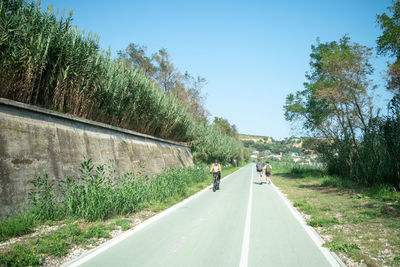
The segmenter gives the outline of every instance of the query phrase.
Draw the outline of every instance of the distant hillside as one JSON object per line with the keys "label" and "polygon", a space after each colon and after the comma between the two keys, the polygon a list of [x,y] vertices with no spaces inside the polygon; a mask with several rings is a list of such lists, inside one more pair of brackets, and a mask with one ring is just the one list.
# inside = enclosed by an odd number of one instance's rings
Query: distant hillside
{"label": "distant hillside", "polygon": [[265,136],[258,136],[242,134],[239,134],[239,136],[240,140],[245,141],[263,142],[269,143],[273,143],[274,141],[275,140],[271,137]]}
{"label": "distant hillside", "polygon": [[260,136],[244,134],[239,134],[239,136],[240,140],[244,143],[248,143],[248,141],[251,141],[255,143],[268,144],[276,144],[278,143],[283,145],[287,145],[299,148],[302,148],[302,143],[303,145],[304,138],[300,137],[296,137],[294,136],[286,138],[279,139],[275,139],[271,137],[267,136]]}
{"label": "distant hillside", "polygon": [[251,153],[262,152],[269,154],[283,154],[302,153],[304,149],[303,148],[303,144],[304,138],[296,137],[293,136],[291,137],[280,139],[273,139],[272,137],[264,136],[259,136],[244,134],[240,134],[239,137],[245,147],[248,148]]}
{"label": "distant hillside", "polygon": [[243,144],[249,151],[251,155],[250,157],[254,159],[260,159],[264,160],[269,159],[275,161],[286,161],[309,165],[319,164],[318,157],[315,153],[310,145],[310,137],[297,137],[293,136],[288,138],[276,139],[266,136],[259,136],[244,134],[240,134],[239,137]]}

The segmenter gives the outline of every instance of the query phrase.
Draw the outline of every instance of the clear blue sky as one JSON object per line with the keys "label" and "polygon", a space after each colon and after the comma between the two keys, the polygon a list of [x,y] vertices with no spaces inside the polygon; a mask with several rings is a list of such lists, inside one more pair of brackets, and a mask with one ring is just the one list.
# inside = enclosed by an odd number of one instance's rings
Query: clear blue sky
{"label": "clear blue sky", "polygon": [[[163,1],[141,0],[137,1],[121,0],[108,1],[70,0],[42,0],[44,10],[49,4],[61,12],[63,8],[74,11],[74,24],[88,32],[93,32],[101,35],[100,44],[104,49],[111,48],[112,56],[116,56],[117,51],[125,49],[131,42],[147,46],[149,54],[163,48],[167,49],[176,67],[182,72],[187,71],[194,76],[204,77],[208,82],[203,91],[207,96],[206,107],[213,116],[224,117],[237,126],[240,133],[271,136],[275,138],[286,137],[297,133],[290,130],[290,124],[284,120],[283,109],[286,95],[303,88],[311,50],[311,45],[316,43],[317,36],[323,42],[339,40],[343,35],[348,34],[352,41],[371,47],[376,47],[376,40],[381,32],[376,23],[376,15],[387,11],[387,7],[391,5],[391,0],[329,0],[243,1]],[[384,83],[382,79],[388,58],[372,58],[376,74],[372,77],[379,87],[376,93],[382,96],[376,100],[378,106],[383,107],[390,96],[384,89]]]}

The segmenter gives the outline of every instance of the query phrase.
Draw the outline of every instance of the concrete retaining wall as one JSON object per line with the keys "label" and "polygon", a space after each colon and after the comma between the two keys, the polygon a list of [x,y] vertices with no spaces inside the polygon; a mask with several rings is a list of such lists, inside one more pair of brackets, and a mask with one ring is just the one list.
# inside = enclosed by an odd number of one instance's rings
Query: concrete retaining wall
{"label": "concrete retaining wall", "polygon": [[95,164],[106,164],[112,159],[117,175],[131,172],[136,174],[143,173],[150,175],[161,172],[165,167],[173,167],[192,166],[194,162],[189,148],[181,144],[100,123],[87,120],[32,106],[0,98],[0,216],[8,215],[16,208],[26,201],[31,186],[28,182],[38,175],[43,176],[46,172],[51,179],[62,179],[76,176],[84,157],[90,157]]}

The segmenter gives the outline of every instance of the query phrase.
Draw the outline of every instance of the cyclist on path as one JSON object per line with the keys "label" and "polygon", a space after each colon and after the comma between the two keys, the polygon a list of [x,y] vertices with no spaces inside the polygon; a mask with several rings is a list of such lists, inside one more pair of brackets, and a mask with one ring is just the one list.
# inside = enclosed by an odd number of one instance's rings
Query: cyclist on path
{"label": "cyclist on path", "polygon": [[213,173],[211,174],[217,173],[218,175],[217,181],[218,185],[217,189],[219,189],[220,180],[221,176],[221,166],[218,162],[218,160],[215,160],[215,161],[212,165],[210,169],[210,174]]}

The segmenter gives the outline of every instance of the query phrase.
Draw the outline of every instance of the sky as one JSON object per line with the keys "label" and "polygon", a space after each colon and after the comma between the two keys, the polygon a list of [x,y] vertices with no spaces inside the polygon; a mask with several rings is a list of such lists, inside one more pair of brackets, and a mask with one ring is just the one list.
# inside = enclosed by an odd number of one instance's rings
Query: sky
{"label": "sky", "polygon": [[[166,48],[176,68],[184,74],[185,70],[193,76],[200,76],[206,79],[207,83],[202,92],[206,96],[205,107],[211,114],[210,121],[215,116],[222,117],[236,125],[240,133],[281,138],[302,134],[285,121],[283,107],[287,94],[304,89],[303,84],[306,80],[305,75],[309,68],[311,45],[315,45],[318,37],[322,43],[337,41],[346,34],[355,42],[376,49],[376,40],[382,32],[376,22],[376,15],[387,11],[387,7],[392,5],[392,0],[316,0],[256,1],[252,0],[240,1],[224,1],[130,0],[97,1],[87,0],[41,0],[42,9],[46,9],[50,3],[60,14],[63,9],[73,10],[74,25],[87,33],[92,32],[100,35],[100,46],[104,49],[111,49],[112,57],[116,57],[118,51],[126,49],[130,42],[146,46],[149,55],[162,48]],[[378,87],[374,93],[376,105],[384,110],[387,102],[391,97],[384,87],[384,74],[388,58],[375,55],[370,59],[376,71],[372,78]]]}

